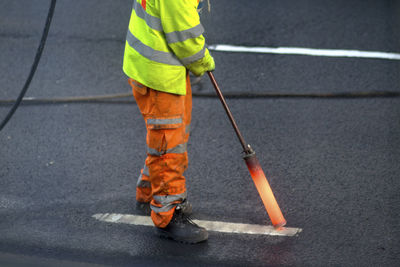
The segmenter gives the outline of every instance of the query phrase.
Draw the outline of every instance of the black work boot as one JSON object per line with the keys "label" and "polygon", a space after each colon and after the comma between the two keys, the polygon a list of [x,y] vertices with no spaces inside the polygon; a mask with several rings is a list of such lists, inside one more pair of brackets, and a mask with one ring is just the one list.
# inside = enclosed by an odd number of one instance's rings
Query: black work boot
{"label": "black work boot", "polygon": [[179,205],[178,205],[175,211],[172,219],[168,225],[164,228],[156,228],[156,233],[162,237],[172,239],[179,242],[193,244],[208,240],[208,233],[206,229],[199,226],[193,222],[189,216],[184,213]]}
{"label": "black work boot", "polygon": [[[137,200],[136,204],[136,208],[140,213],[142,215],[150,216],[151,214],[150,202],[138,202]],[[190,202],[185,199],[180,205],[183,213],[187,215],[191,215],[192,213],[192,206]]]}

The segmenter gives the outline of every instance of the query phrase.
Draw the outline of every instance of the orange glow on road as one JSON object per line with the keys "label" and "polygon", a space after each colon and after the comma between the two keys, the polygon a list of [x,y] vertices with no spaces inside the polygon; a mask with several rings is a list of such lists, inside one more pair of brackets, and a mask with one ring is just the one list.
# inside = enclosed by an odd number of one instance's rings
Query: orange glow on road
{"label": "orange glow on road", "polygon": [[261,167],[254,153],[252,156],[245,158],[245,160],[251,176],[254,182],[256,187],[274,227],[278,229],[286,224],[286,221],[275,198],[271,188]]}

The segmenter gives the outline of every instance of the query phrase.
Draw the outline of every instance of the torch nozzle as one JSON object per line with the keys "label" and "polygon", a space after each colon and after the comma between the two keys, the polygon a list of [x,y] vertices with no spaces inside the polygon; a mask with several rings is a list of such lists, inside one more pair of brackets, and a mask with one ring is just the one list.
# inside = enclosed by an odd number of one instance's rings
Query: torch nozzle
{"label": "torch nozzle", "polygon": [[275,198],[271,188],[262,169],[256,156],[254,152],[250,154],[247,154],[244,159],[257,189],[264,205],[271,220],[273,225],[277,228],[283,227],[286,223],[286,221]]}

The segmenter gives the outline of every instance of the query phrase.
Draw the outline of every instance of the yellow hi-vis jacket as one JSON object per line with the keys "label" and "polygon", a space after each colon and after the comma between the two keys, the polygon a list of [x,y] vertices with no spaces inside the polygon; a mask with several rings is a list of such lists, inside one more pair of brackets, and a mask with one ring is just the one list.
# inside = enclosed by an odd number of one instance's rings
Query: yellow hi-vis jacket
{"label": "yellow hi-vis jacket", "polygon": [[197,12],[199,0],[134,0],[126,41],[123,65],[123,69],[126,75],[150,88],[165,92],[182,95],[186,94],[186,66],[209,55],[203,35],[204,30],[200,22],[199,14]]}

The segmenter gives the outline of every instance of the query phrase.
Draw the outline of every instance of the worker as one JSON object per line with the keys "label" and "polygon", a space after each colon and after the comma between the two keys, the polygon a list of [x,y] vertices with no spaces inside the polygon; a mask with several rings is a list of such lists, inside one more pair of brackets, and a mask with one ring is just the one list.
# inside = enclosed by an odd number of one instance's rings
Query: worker
{"label": "worker", "polygon": [[123,65],[123,69],[131,86],[136,102],[145,121],[147,132],[146,140],[147,144],[147,156],[144,166],[141,170],[136,189],[137,208],[146,213],[150,213],[157,233],[161,236],[185,243],[198,243],[208,239],[207,231],[193,222],[190,217],[192,206],[187,200],[187,194],[184,173],[188,166],[187,144],[189,139],[192,104],[192,98],[189,71],[198,76],[202,76],[205,72],[214,70],[215,63],[206,46],[198,11],[202,4],[202,0],[134,0],[126,41]]}

